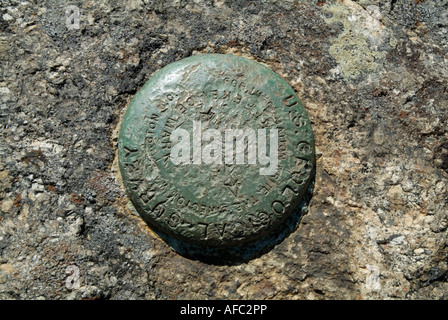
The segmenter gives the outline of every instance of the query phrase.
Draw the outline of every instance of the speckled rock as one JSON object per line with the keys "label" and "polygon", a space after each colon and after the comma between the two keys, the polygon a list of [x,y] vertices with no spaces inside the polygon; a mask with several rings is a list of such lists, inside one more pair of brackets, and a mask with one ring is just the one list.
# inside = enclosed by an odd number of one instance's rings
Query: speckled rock
{"label": "speckled rock", "polygon": [[[241,0],[167,1],[155,0],[49,1],[0,0],[0,299],[413,299],[448,299],[448,68],[448,0],[391,1],[368,0],[310,1]],[[312,122],[318,156],[314,189],[305,214],[295,230],[269,250],[250,259],[220,264],[180,256],[149,229],[130,207],[117,171],[116,156],[118,132],[121,118],[130,100],[155,71],[171,62],[202,52],[230,53],[244,56],[266,64],[291,84],[303,102]],[[69,17],[68,5],[79,8],[79,29]]]}

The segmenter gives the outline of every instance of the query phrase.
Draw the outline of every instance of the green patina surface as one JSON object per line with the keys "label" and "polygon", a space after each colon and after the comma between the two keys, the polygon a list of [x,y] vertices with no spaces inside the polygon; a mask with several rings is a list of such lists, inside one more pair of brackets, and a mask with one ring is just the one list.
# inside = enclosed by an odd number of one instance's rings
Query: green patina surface
{"label": "green patina surface", "polygon": [[[299,99],[288,84],[268,68],[251,60],[231,55],[209,54],[195,56],[173,63],[155,73],[133,99],[123,120],[119,140],[119,165],[128,194],[133,204],[142,217],[151,227],[171,237],[188,243],[213,247],[222,247],[254,241],[278,229],[286,218],[295,210],[309,183],[314,166],[314,142],[309,120]],[[253,163],[249,164],[247,149],[251,148],[249,139],[245,140],[244,162],[229,164],[225,158],[224,142],[227,129],[251,130],[256,134],[263,128],[266,133],[267,154],[271,153],[269,140],[274,128],[278,133],[278,167],[269,174],[261,174],[260,170],[270,165],[262,165],[259,158]],[[206,164],[203,159],[208,142],[201,142],[202,157],[196,146],[204,132],[210,129],[222,133],[222,161]],[[182,129],[189,133],[190,163],[174,164],[170,155],[177,142],[172,140],[171,135],[175,129]],[[195,131],[194,123],[201,123],[201,131]],[[232,146],[232,155],[236,157],[236,149]],[[209,153],[216,156],[218,150]]]}

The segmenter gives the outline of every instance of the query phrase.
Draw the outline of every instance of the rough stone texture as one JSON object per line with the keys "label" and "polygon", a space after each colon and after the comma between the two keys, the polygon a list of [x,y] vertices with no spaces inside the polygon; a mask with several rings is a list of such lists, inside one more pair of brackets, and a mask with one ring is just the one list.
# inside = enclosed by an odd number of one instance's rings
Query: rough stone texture
{"label": "rough stone texture", "polygon": [[[244,1],[240,0],[176,1],[149,0],[47,1],[0,0],[0,299],[220,299],[448,299],[448,216],[448,0]],[[120,119],[131,98],[153,72],[169,63],[200,52],[235,53],[265,63],[292,85],[302,100],[312,121],[318,153],[314,192],[306,214],[296,230],[271,250],[253,259],[230,265],[216,265],[180,256],[153,234],[131,209],[116,171],[116,145]],[[67,30],[65,8],[69,5],[79,6],[81,14],[80,29]]]}

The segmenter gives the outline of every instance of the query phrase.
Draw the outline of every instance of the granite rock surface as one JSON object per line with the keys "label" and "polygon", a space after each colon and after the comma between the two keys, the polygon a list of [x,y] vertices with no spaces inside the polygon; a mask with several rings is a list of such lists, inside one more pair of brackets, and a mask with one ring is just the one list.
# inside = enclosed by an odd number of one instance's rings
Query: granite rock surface
{"label": "granite rock surface", "polygon": [[[0,0],[0,299],[412,299],[448,299],[448,0],[312,0],[248,0],[148,0],[48,1]],[[237,54],[264,63],[290,83],[302,100],[312,122],[318,155],[313,193],[305,214],[295,230],[271,249],[251,259],[231,264],[217,264],[185,257],[177,253],[151,231],[130,206],[117,171],[116,155],[118,131],[123,113],[133,96],[156,71],[169,63],[204,52]]]}

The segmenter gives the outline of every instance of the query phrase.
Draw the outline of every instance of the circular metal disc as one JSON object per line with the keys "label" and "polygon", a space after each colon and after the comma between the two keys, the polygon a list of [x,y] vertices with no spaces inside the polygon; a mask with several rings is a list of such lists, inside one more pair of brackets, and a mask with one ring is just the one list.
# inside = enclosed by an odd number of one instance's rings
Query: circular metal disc
{"label": "circular metal disc", "polygon": [[214,54],[193,56],[171,64],[156,72],[133,99],[123,119],[119,140],[119,165],[125,186],[132,203],[145,221],[152,227],[171,237],[186,243],[211,247],[224,247],[256,241],[274,231],[293,213],[308,187],[315,162],[313,136],[308,117],[299,99],[289,85],[266,66],[238,56]]}

